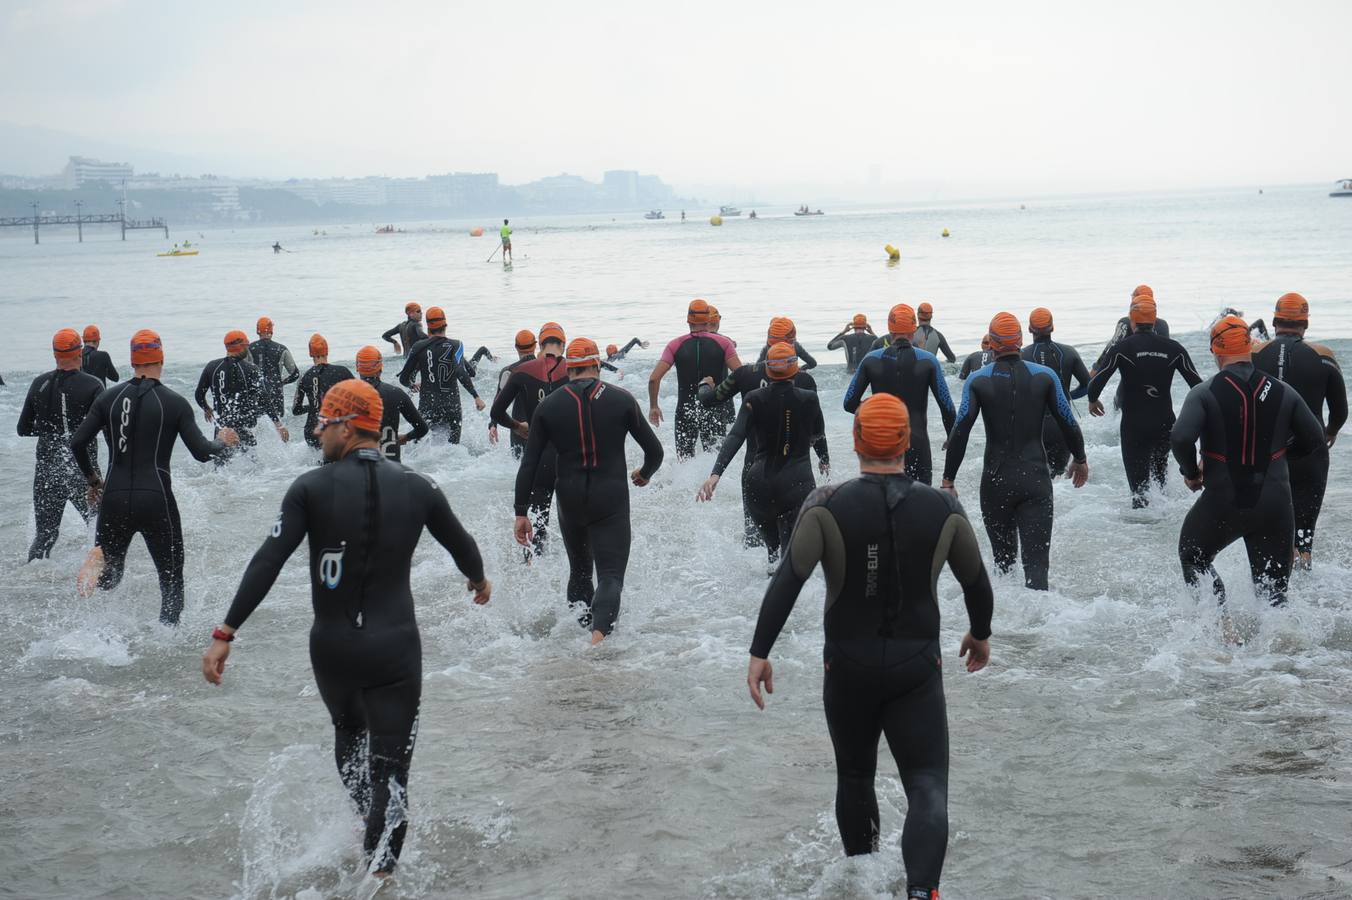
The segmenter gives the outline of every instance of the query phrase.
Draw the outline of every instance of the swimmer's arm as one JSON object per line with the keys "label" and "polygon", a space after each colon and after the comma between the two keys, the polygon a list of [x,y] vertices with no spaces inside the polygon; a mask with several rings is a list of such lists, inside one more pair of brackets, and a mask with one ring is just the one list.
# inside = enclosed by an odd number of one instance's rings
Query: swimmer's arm
{"label": "swimmer's arm", "polygon": [[839,350],[845,347],[844,337],[851,329],[847,328],[831,339],[825,347],[829,350]]}
{"label": "swimmer's arm", "polygon": [[979,413],[980,407],[979,397],[973,390],[973,386],[980,379],[970,378],[964,384],[963,398],[953,428],[949,434],[943,477],[943,482],[951,485],[963,461],[971,428]]}
{"label": "swimmer's arm", "polygon": [[1068,352],[1072,354],[1072,359],[1070,375],[1072,380],[1078,383],[1078,387],[1071,392],[1071,399],[1078,399],[1087,393],[1090,377],[1082,358],[1074,348],[1069,348]]}
{"label": "swimmer's arm", "polygon": [[663,359],[658,361],[649,377],[648,384],[648,389],[650,408],[658,408],[658,395],[661,382],[666,373],[672,368],[672,364],[666,360]]}
{"label": "swimmer's arm", "polygon": [[280,360],[281,370],[287,373],[286,377],[281,381],[282,385],[293,383],[299,378],[300,374],[299,370],[289,349],[284,349]]}
{"label": "swimmer's arm", "polygon": [[617,372],[621,370],[617,367],[607,360],[603,360],[599,363],[601,368],[613,372]]}
{"label": "swimmer's arm", "polygon": [[182,403],[178,426],[179,437],[192,456],[201,463],[213,459],[226,457],[230,450],[222,441],[207,439],[198,427],[191,409],[186,403]]}
{"label": "swimmer's arm", "polygon": [[491,352],[486,346],[481,346],[473,355],[470,362],[476,365],[482,358],[487,357],[492,361],[493,359]]}
{"label": "swimmer's arm", "polygon": [[768,585],[761,607],[750,651],[751,656],[763,659],[767,658],[777,638],[782,631],[804,585],[825,553],[825,538],[821,518],[831,515],[824,506],[810,506],[802,512],[794,529],[786,556]]}
{"label": "swimmer's arm", "polygon": [[401,444],[420,439],[426,435],[429,429],[425,420],[421,415],[411,398],[402,391],[399,403],[399,411],[401,416],[412,426],[412,430],[399,438]]}
{"label": "swimmer's arm", "polygon": [[735,373],[729,372],[725,379],[715,387],[711,387],[707,384],[701,383],[697,391],[697,397],[701,405],[708,407],[712,407],[727,401],[737,394]]}
{"label": "swimmer's arm", "polygon": [[295,392],[292,408],[293,415],[298,415],[304,413],[308,405],[304,402],[306,398],[306,391],[303,383],[297,385]]}
{"label": "swimmer's arm", "polygon": [[1205,423],[1206,413],[1203,394],[1199,393],[1200,389],[1194,389],[1188,395],[1171,430],[1170,439],[1171,450],[1183,476],[1187,479],[1194,480],[1201,474],[1196,455],[1196,444],[1200,437]]}
{"label": "swimmer's arm", "polygon": [[1202,379],[1186,349],[1179,346],[1179,353],[1173,361],[1174,368],[1185,380],[1190,388],[1200,383]]}
{"label": "swimmer's arm", "polygon": [[825,430],[824,415],[818,402],[815,407],[815,414],[812,429],[814,437],[812,445],[821,466],[825,467],[829,466],[829,454]]}
{"label": "swimmer's arm", "polygon": [[622,358],[635,347],[642,344],[641,338],[634,337],[618,352],[616,359]]}
{"label": "swimmer's arm", "polygon": [[635,401],[632,408],[628,424],[628,431],[638,444],[644,453],[644,462],[640,469],[642,479],[649,480],[660,467],[664,458],[664,450],[661,441],[644,416]]}
{"label": "swimmer's arm", "polygon": [[964,592],[964,600],[969,619],[969,630],[976,640],[988,640],[991,633],[990,627],[993,611],[993,589],[981,556],[974,530],[963,512],[959,509],[946,521],[940,543],[941,549],[946,538],[949,545],[936,560],[934,571],[935,581],[945,556],[949,567]]}
{"label": "swimmer's arm", "polygon": [[1087,397],[1091,403],[1096,402],[1111,378],[1118,368],[1118,363],[1121,358],[1120,354],[1114,353],[1106,361],[1104,365],[1096,370],[1091,376],[1088,388]]}
{"label": "swimmer's arm", "polygon": [[951,432],[956,417],[956,413],[944,374],[939,365],[935,364],[932,369],[931,391],[939,407],[946,434]]}
{"label": "swimmer's arm", "polygon": [[101,394],[71,437],[71,449],[78,467],[87,480],[98,475],[93,459],[94,453],[86,452],[89,446],[103,428],[107,418],[107,408],[112,401],[103,402],[103,394]]}
{"label": "swimmer's arm", "polygon": [[112,361],[111,357],[108,353],[104,352],[102,358],[105,377],[112,382],[116,382],[120,381],[120,377]]}
{"label": "swimmer's arm", "polygon": [[410,353],[406,359],[404,364],[397,376],[397,380],[406,387],[413,387],[414,377],[417,373],[420,356]]}
{"label": "swimmer's arm", "polygon": [[[1287,391],[1292,407],[1290,430],[1292,434],[1291,453],[1293,457],[1300,458],[1314,452],[1325,444],[1325,430],[1309,407],[1294,390]],[[1272,450],[1281,449],[1277,447]]]}
{"label": "swimmer's arm", "polygon": [[800,360],[802,369],[807,370],[816,367],[817,361],[811,355],[809,351],[796,341],[795,343],[795,351]]}
{"label": "swimmer's arm", "polygon": [[740,368],[743,364],[736,352],[734,352],[730,355],[725,357],[725,364],[730,372]]}
{"label": "swimmer's arm", "polygon": [[36,418],[35,413],[35,397],[38,391],[39,379],[35,379],[32,383],[27,394],[17,423],[18,435],[27,437],[36,436],[33,426]]}
{"label": "swimmer's arm", "polygon": [[515,483],[514,504],[515,516],[522,517],[527,515],[531,493],[541,457],[549,441],[547,416],[541,415],[538,408],[533,418]]}
{"label": "swimmer's arm", "polygon": [[427,530],[452,556],[459,570],[473,583],[480,584],[484,579],[484,570],[482,556],[473,537],[468,533],[451,509],[443,492],[427,483],[427,490],[429,494],[426,523]]}
{"label": "swimmer's arm", "polygon": [[1068,447],[1071,451],[1075,463],[1086,463],[1086,454],[1082,430],[1075,418],[1068,399],[1062,389],[1059,377],[1052,375],[1039,375],[1050,382],[1045,401],[1046,408],[1052,416]]}
{"label": "swimmer's arm", "polygon": [[1340,370],[1335,367],[1329,367],[1329,376],[1327,384],[1325,401],[1329,412],[1328,423],[1326,430],[1327,436],[1330,440],[1335,437],[1346,422],[1348,417],[1348,403],[1345,382]]}
{"label": "swimmer's arm", "polygon": [[305,488],[298,482],[292,485],[285,496],[278,518],[272,527],[271,533],[254,555],[247,567],[223,623],[237,631],[266,596],[273,585],[282,567],[306,535],[307,523]]}
{"label": "swimmer's arm", "polygon": [[457,377],[460,383],[473,398],[478,399],[479,395],[473,380],[475,373],[472,362],[465,361],[463,354],[463,345],[457,349],[456,356],[458,367]]}
{"label": "swimmer's arm", "polygon": [[751,404],[744,399],[737,417],[729,433],[724,439],[711,474],[721,476],[747,438],[750,426]]}
{"label": "swimmer's arm", "polygon": [[213,373],[211,366],[203,369],[194,393],[194,399],[198,407],[209,413],[211,412],[211,408],[207,400],[207,393],[210,386]]}
{"label": "swimmer's arm", "polygon": [[952,363],[956,362],[956,357],[946,341],[946,337],[940,332],[938,332],[939,340],[939,349],[944,355],[948,362]]}
{"label": "swimmer's arm", "polygon": [[520,379],[513,373],[500,389],[495,397],[490,410],[490,419],[493,423],[505,428],[514,428],[517,423],[508,413],[508,409],[515,401],[521,389]]}
{"label": "swimmer's arm", "polygon": [[397,347],[398,346],[398,342],[396,338],[404,324],[403,321],[385,332],[381,336],[383,339]]}
{"label": "swimmer's arm", "polygon": [[844,397],[843,404],[844,411],[851,414],[856,412],[863,398],[865,388],[870,386],[870,380],[868,360],[871,356],[867,356],[860,363],[847,387]]}

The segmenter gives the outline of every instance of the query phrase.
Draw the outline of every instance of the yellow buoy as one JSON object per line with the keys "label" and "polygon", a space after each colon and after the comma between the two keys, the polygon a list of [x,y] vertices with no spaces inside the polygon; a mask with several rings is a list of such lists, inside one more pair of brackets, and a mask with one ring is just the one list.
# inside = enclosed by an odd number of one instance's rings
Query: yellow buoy
{"label": "yellow buoy", "polygon": [[941,235],[942,237],[946,238],[950,236],[950,231],[946,228],[944,228]]}
{"label": "yellow buoy", "polygon": [[899,249],[890,244],[889,244],[884,247],[889,259],[894,261],[899,260],[901,255]]}
{"label": "yellow buoy", "polygon": [[481,237],[484,233],[484,229],[480,227],[477,227],[470,230],[470,236],[477,237]]}
{"label": "yellow buoy", "polygon": [[715,215],[710,218],[710,224],[714,226],[721,226],[723,223],[723,218],[719,215]]}

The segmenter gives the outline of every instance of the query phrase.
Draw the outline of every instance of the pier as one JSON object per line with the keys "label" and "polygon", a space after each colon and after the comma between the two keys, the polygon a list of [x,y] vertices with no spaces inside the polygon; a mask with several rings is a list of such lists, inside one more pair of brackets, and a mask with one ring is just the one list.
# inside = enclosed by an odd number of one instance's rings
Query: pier
{"label": "pier", "polygon": [[[121,239],[125,241],[128,231],[152,229],[162,230],[166,241],[169,237],[169,230],[164,218],[151,218],[143,220],[128,219],[125,215],[125,210],[111,214],[85,215],[78,211],[76,215],[41,215],[37,213],[37,205],[33,203],[35,215],[27,217],[0,217],[0,227],[32,227],[35,245],[40,243],[40,226],[75,225],[79,242],[83,242],[83,225],[118,224],[121,228]],[[77,202],[77,208],[82,204]]]}

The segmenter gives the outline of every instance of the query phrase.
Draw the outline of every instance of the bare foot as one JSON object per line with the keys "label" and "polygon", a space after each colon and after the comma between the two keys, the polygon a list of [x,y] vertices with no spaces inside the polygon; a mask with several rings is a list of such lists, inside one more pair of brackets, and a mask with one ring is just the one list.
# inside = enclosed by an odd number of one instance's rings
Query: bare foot
{"label": "bare foot", "polygon": [[591,636],[590,645],[595,646],[601,643],[605,639],[605,635],[600,630],[593,630]]}
{"label": "bare foot", "polygon": [[105,566],[105,556],[101,546],[92,548],[80,570],[77,579],[77,595],[83,599],[90,599],[94,594]]}

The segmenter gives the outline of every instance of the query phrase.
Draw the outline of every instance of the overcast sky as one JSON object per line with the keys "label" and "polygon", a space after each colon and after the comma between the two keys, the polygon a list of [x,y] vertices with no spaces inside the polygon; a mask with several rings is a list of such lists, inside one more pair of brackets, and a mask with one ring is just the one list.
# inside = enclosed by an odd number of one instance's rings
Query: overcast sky
{"label": "overcast sky", "polygon": [[414,175],[450,171],[495,171],[511,184],[565,171],[595,179],[608,168],[638,168],[684,188],[735,187],[745,191],[808,187],[845,193],[871,185],[924,185],[955,194],[1137,189],[1323,181],[1352,176],[1352,2],[1264,2],[907,2],[530,2],[224,2],[211,4],[88,0],[0,0],[0,119],[189,156],[211,171],[264,176]]}

